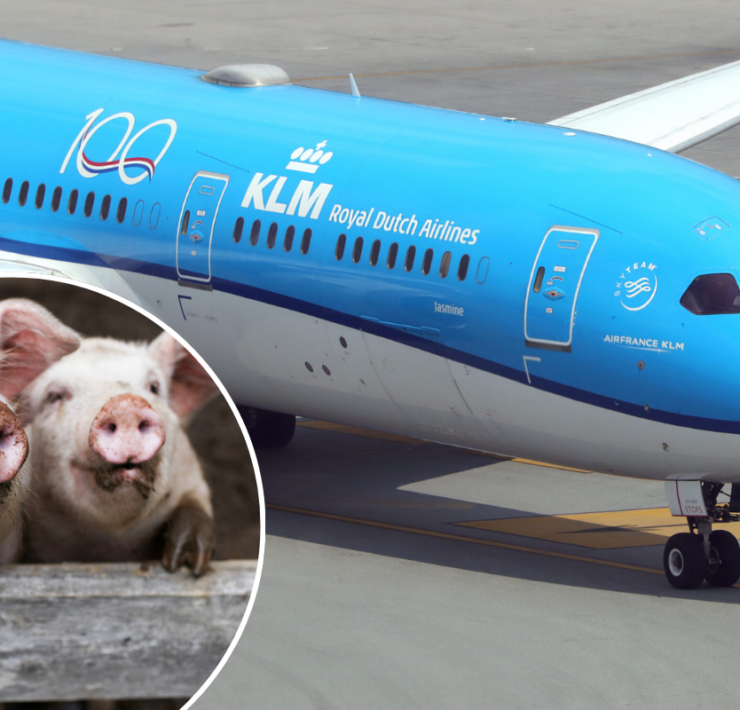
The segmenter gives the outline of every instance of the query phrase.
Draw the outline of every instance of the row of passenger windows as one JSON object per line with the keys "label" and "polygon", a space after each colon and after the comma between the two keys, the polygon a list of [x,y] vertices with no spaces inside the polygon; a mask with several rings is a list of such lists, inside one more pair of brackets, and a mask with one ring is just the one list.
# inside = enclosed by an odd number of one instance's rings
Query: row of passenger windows
{"label": "row of passenger windows", "polygon": [[[448,251],[442,255],[439,267],[440,276],[444,279],[448,275],[452,261],[452,253]],[[422,273],[426,275],[431,272],[435,250],[430,248],[425,251],[421,267]],[[364,246],[364,237],[357,237],[352,248],[352,261],[357,264],[361,260]],[[390,245],[386,260],[387,268],[394,269],[398,258],[399,245],[395,242]],[[465,280],[470,262],[470,256],[466,254],[460,258],[457,270],[457,278],[461,281]],[[283,249],[287,252],[291,251],[295,236],[295,226],[287,226],[283,240]],[[416,257],[416,246],[408,246],[404,260],[404,267],[407,272],[412,271]],[[268,229],[266,243],[268,249],[273,249],[276,243],[279,229],[277,223],[273,222]],[[347,234],[340,234],[335,249],[335,257],[339,262],[343,259],[347,243]],[[381,240],[375,240],[370,249],[369,261],[372,266],[376,266],[380,258]],[[252,246],[256,246],[259,240],[262,225],[260,220],[255,220],[251,228],[249,242]],[[244,217],[239,217],[236,221],[233,234],[233,241],[238,244],[242,238],[244,226]],[[308,254],[312,232],[308,227],[302,235],[300,250],[302,254]]]}
{"label": "row of passenger windows", "polygon": [[[269,225],[266,240],[266,245],[268,249],[273,249],[276,245],[278,234],[278,224],[274,222]],[[290,225],[286,229],[283,240],[283,247],[284,251],[289,252],[292,250],[296,231],[294,226]],[[249,243],[253,246],[257,246],[259,239],[262,225],[260,220],[255,220],[252,225],[250,233]],[[303,233],[300,245],[300,252],[304,255],[308,253],[310,247],[312,232],[311,228],[306,228]],[[235,224],[233,235],[233,241],[238,244],[241,241],[244,227],[244,217],[239,217]]]}
{"label": "row of passenger windows", "polygon": [[[450,251],[445,251],[440,261],[439,272],[442,279],[448,276],[453,256]],[[399,244],[395,242],[389,246],[386,262],[388,268],[393,270],[398,260]],[[457,270],[457,278],[462,282],[466,278],[471,257],[466,253],[460,259]],[[283,241],[283,248],[287,253],[292,250],[295,237],[295,227],[291,225],[286,229]],[[424,275],[430,274],[435,250],[429,248],[424,253],[421,270]],[[268,249],[274,249],[277,240],[278,223],[272,222],[268,229],[266,243]],[[412,245],[407,248],[404,260],[404,268],[409,273],[413,268],[416,256],[416,247]],[[66,207],[67,212],[71,215],[75,214],[79,198],[79,190],[73,189],[69,194]],[[352,259],[355,264],[360,262],[364,246],[364,240],[361,236],[356,238],[352,250]],[[249,243],[255,247],[259,240],[262,225],[260,220],[255,220],[251,227]],[[372,266],[376,266],[380,258],[381,240],[375,240],[371,246],[369,261]],[[112,199],[110,195],[104,195],[100,207],[100,219],[107,220],[110,213]],[[340,234],[335,249],[335,258],[339,261],[343,260],[347,239],[346,234]],[[92,216],[95,203],[95,193],[90,191],[85,198],[83,212],[86,217]],[[18,204],[25,207],[28,199],[30,185],[28,181],[23,181],[18,192]],[[62,188],[58,186],[53,191],[51,202],[51,210],[56,213],[60,208],[63,194]],[[306,228],[303,233],[300,246],[301,253],[305,255],[309,251],[312,234],[311,228]],[[42,182],[37,188],[34,201],[36,209],[42,209],[45,199],[46,187]],[[5,205],[11,200],[13,189],[13,180],[9,177],[5,182],[2,194],[2,201]],[[127,198],[123,197],[119,201],[116,211],[116,219],[120,224],[124,221],[127,209]],[[244,217],[239,217],[234,225],[233,242],[240,243],[244,226]],[[153,206],[150,218],[150,228],[156,228],[160,211],[158,202]],[[134,225],[140,225],[144,204],[141,200],[137,203],[134,215]],[[183,221],[183,234],[189,221],[186,217]]]}
{"label": "row of passenger windows", "polygon": [[[466,278],[471,257],[466,253],[460,259],[457,271],[457,278],[462,282]],[[439,268],[440,277],[445,278],[449,274],[452,258],[451,252],[447,251],[442,256]],[[364,237],[357,237],[352,248],[352,261],[357,264],[361,260],[364,244]],[[292,251],[295,235],[295,226],[289,225],[286,230],[283,241],[283,247],[286,252]],[[266,243],[268,249],[274,249],[277,240],[278,223],[272,222],[268,229]],[[389,247],[386,264],[389,269],[394,269],[398,257],[399,245],[394,242]],[[416,256],[416,246],[408,246],[404,260],[404,268],[409,273],[413,268]],[[75,214],[79,198],[79,190],[73,189],[69,194],[67,202],[67,211],[70,215]],[[422,273],[426,275],[430,273],[433,261],[434,250],[430,248],[425,251],[422,263]],[[259,240],[262,225],[260,220],[255,220],[251,228],[249,241],[252,246],[256,246]],[[94,209],[96,195],[91,191],[86,196],[83,209],[84,216],[90,217]],[[343,260],[347,238],[345,234],[340,234],[335,249],[335,258],[339,261]],[[375,239],[370,250],[370,265],[376,266],[380,257],[381,241]],[[52,194],[51,209],[55,213],[60,209],[63,193],[62,188],[57,186]],[[309,251],[312,234],[311,228],[306,228],[303,233],[300,246],[301,253],[305,255]],[[18,192],[18,202],[20,206],[26,206],[30,186],[28,181],[23,181]],[[112,199],[110,195],[105,195],[101,201],[100,218],[106,221],[109,215]],[[46,190],[45,184],[41,183],[37,188],[34,202],[36,209],[41,209],[44,203]],[[127,198],[123,197],[119,201],[115,217],[120,224],[124,221],[127,209]],[[13,185],[12,177],[5,181],[2,194],[2,203],[7,204],[12,197]],[[244,226],[244,217],[239,217],[234,225],[233,242],[240,243]],[[159,217],[159,204],[155,203],[150,218],[150,228],[156,228]],[[133,221],[138,227],[143,211],[143,201],[138,201]],[[189,221],[186,217],[183,221],[183,234]]]}
{"label": "row of passenger windows", "polygon": [[[77,210],[80,197],[78,189],[74,189],[69,192],[66,202],[66,211],[73,216]],[[62,206],[63,200],[63,189],[58,185],[53,191],[51,198],[51,208],[52,212],[58,212]],[[84,215],[89,218],[93,213],[95,207],[96,197],[94,192],[90,191],[85,197],[82,209]],[[112,199],[110,195],[105,195],[100,202],[100,219],[106,221],[111,213]],[[126,197],[121,197],[115,210],[116,222],[123,223],[126,217],[128,202]],[[37,209],[42,209],[46,196],[46,185],[42,183],[37,186],[33,203]],[[18,203],[21,207],[26,205],[29,197],[30,185],[28,181],[23,181],[18,191]],[[7,178],[4,184],[2,194],[2,203],[7,204],[12,198],[14,182],[12,178]],[[155,203],[152,207],[149,220],[149,226],[153,229],[157,227],[161,209],[159,203]],[[133,215],[133,224],[138,227],[143,217],[144,207],[144,202],[140,200],[136,203]]]}
{"label": "row of passenger windows", "polygon": [[[427,275],[431,272],[434,258],[434,252],[433,248],[427,248],[424,253],[421,264],[422,274]],[[452,261],[452,254],[449,250],[442,255],[439,265],[439,273],[442,278],[446,278],[449,274]],[[393,242],[389,247],[386,259],[386,265],[389,270],[395,268],[399,252],[399,243]],[[364,238],[359,235],[352,246],[351,258],[354,263],[359,263],[362,257],[364,246]],[[406,272],[412,272],[416,258],[416,247],[412,245],[407,248],[403,262]],[[464,281],[467,275],[471,257],[465,253],[460,259],[457,270],[457,277],[460,281]],[[379,262],[381,249],[381,240],[375,239],[370,248],[369,261],[372,266],[376,266]],[[340,234],[335,249],[335,259],[340,262],[344,256],[348,237],[344,234]]]}

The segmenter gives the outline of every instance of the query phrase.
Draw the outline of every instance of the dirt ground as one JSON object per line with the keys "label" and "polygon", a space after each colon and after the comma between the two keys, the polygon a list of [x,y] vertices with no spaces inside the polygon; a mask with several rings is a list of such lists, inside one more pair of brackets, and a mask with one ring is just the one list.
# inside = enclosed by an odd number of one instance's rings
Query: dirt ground
{"label": "dirt ground", "polygon": [[[258,490],[248,448],[233,414],[225,400],[220,394],[200,411],[188,427],[188,434],[203,466],[206,478],[212,491],[217,540],[215,559],[254,559],[258,557],[260,529]],[[81,287],[33,278],[0,278],[0,299],[15,297],[29,298],[46,307],[64,323],[85,336],[108,336],[120,339],[138,341],[152,341],[161,331],[152,321],[117,301]]]}

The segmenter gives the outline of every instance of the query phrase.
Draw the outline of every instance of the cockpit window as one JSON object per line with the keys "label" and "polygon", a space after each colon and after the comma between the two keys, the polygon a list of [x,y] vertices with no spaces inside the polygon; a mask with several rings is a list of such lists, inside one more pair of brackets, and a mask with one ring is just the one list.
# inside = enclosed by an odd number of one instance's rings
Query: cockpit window
{"label": "cockpit window", "polygon": [[727,273],[701,275],[696,277],[680,300],[681,305],[693,313],[699,315],[710,315],[740,313],[740,289],[734,275]]}

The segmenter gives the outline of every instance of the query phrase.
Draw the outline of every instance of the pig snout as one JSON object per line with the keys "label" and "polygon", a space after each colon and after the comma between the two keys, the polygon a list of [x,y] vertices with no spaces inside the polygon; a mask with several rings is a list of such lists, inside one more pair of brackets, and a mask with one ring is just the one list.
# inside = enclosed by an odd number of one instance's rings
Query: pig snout
{"label": "pig snout", "polygon": [[0,483],[4,483],[13,479],[24,463],[28,454],[28,440],[25,432],[20,422],[10,408],[5,403],[0,403]]}
{"label": "pig snout", "polygon": [[108,463],[119,465],[144,463],[154,457],[165,442],[165,426],[160,416],[143,397],[132,394],[121,394],[110,399],[102,408],[91,426],[88,445]]}

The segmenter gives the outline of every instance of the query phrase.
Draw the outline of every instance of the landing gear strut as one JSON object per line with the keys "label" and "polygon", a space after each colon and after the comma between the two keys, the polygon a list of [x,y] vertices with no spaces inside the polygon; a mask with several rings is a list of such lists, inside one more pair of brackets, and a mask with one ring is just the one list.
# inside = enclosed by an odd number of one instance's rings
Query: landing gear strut
{"label": "landing gear strut", "polygon": [[687,516],[690,532],[673,535],[666,544],[663,557],[665,574],[672,586],[679,589],[696,589],[706,580],[710,586],[727,587],[734,585],[740,578],[740,547],[734,536],[726,530],[712,531],[712,523],[740,522],[740,486],[734,483],[729,503],[716,503],[724,485],[720,483],[678,481],[668,481],[665,486],[672,514]]}

